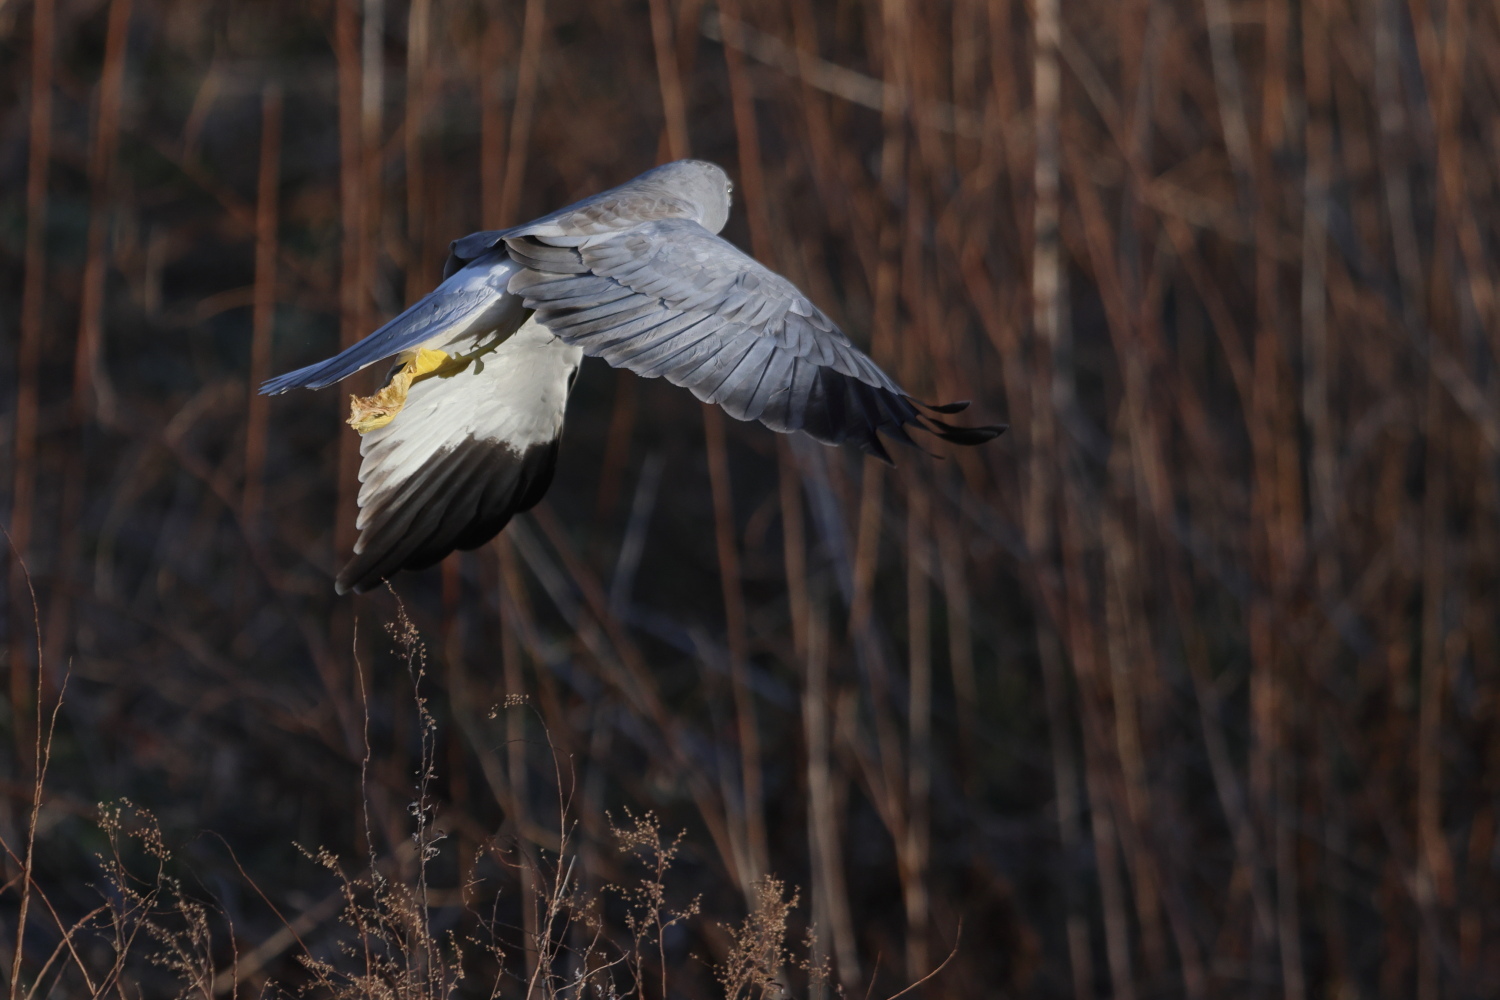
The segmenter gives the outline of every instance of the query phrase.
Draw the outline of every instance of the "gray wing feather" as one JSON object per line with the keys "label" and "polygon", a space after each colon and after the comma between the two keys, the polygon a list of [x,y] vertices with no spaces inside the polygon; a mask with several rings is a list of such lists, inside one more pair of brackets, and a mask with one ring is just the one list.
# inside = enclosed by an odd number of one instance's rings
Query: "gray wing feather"
{"label": "gray wing feather", "polygon": [[333,357],[267,381],[260,387],[260,394],[278,394],[300,387],[316,389],[331,385],[365,367],[436,338],[458,336],[469,328],[477,335],[508,326],[514,330],[524,319],[524,311],[518,299],[506,292],[506,284],[522,267],[502,251],[484,256],[447,279],[433,291],[379,329]]}
{"label": "gray wing feather", "polygon": [[513,257],[527,265],[507,286],[562,340],[645,377],[664,377],[741,420],[758,420],[779,432],[803,431],[826,443],[853,442],[870,453],[889,459],[878,433],[911,443],[907,428],[917,426],[953,440],[993,437],[999,431],[951,429],[924,416],[901,388],[851,343],[838,327],[790,283],[690,219],[670,218],[643,223],[609,238],[590,243],[560,240],[547,235],[521,234],[504,238]]}

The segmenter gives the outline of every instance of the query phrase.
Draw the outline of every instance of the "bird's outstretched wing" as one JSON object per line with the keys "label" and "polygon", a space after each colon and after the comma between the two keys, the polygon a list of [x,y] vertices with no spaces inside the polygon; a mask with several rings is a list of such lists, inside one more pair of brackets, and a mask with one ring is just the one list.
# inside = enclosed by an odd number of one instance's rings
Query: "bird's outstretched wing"
{"label": "bird's outstretched wing", "polygon": [[[867,452],[890,461],[878,433],[912,444],[907,428],[917,427],[959,444],[977,444],[999,435],[1001,427],[955,428],[931,416],[852,343],[838,327],[789,282],[692,220],[673,218],[645,223],[593,243],[533,233],[505,237],[512,258],[524,267],[508,286],[549,330],[566,342],[645,377],[664,377],[741,420],[757,420],[779,432],[803,431],[828,445],[851,441]],[[926,408],[935,413],[954,413],[962,404]]]}
{"label": "bird's outstretched wing", "polygon": [[446,278],[437,288],[383,326],[332,358],[273,378],[262,385],[261,394],[279,394],[295,388],[322,388],[333,384],[363,368],[401,352],[440,339],[451,343],[469,332],[477,339],[498,330],[505,335],[521,326],[526,314],[516,297],[505,294],[506,283],[520,269],[503,250],[480,255],[467,266]]}
{"label": "bird's outstretched wing", "polygon": [[431,567],[454,549],[473,549],[496,535],[514,514],[534,507],[551,484],[568,392],[583,352],[564,343],[531,321],[489,353],[470,361],[459,371],[425,377],[413,384],[398,418],[362,436],[358,536],[352,560],[339,572],[337,591],[367,591],[398,570]]}

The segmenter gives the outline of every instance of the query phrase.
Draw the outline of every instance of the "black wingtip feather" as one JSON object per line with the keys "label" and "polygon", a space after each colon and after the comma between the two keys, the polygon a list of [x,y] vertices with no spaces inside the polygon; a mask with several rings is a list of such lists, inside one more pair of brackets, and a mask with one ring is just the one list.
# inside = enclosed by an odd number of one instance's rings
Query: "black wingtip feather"
{"label": "black wingtip feather", "polygon": [[990,425],[975,427],[957,427],[938,420],[929,418],[928,422],[936,429],[932,432],[942,439],[952,443],[967,446],[977,446],[992,440],[1004,433],[1008,429],[1008,425]]}
{"label": "black wingtip feather", "polygon": [[962,400],[944,404],[932,404],[917,400],[911,397],[907,397],[908,401],[921,408],[933,413],[949,415],[958,413],[968,408],[972,403],[968,400]]}

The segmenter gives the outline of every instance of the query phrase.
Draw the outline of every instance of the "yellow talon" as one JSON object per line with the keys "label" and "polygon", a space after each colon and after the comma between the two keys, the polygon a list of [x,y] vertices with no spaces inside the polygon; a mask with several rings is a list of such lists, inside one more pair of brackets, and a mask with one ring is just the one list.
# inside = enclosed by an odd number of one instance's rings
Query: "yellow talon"
{"label": "yellow talon", "polygon": [[347,423],[361,435],[384,426],[393,420],[403,409],[412,383],[422,376],[432,373],[450,359],[444,351],[421,348],[409,357],[402,369],[396,373],[388,384],[373,395],[365,397],[351,396],[351,412]]}

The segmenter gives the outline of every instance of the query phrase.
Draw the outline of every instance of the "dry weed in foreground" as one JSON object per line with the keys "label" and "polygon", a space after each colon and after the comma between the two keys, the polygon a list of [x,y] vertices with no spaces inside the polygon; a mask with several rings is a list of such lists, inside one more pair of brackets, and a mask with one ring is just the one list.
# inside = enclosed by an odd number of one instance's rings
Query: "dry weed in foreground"
{"label": "dry weed in foreground", "polygon": [[[488,887],[497,899],[503,890],[471,875],[462,886],[470,930],[436,929],[428,869],[446,835],[432,825],[437,724],[423,691],[427,657],[418,631],[400,608],[388,631],[407,670],[420,728],[420,760],[415,774],[411,842],[384,859],[372,852],[364,872],[352,871],[333,850],[298,846],[303,855],[335,876],[342,904],[333,936],[309,943],[297,934],[301,980],[263,982],[256,995],[324,1000],[447,1000],[457,995],[536,1000],[664,1000],[670,993],[666,933],[701,916],[701,896],[676,909],[668,904],[668,881],[686,833],[665,839],[657,814],[625,811],[626,823],[609,825],[619,852],[646,869],[633,885],[604,884],[603,891],[623,901],[625,938],[613,939],[602,898],[583,893],[579,856],[571,851],[574,822],[560,766],[556,768],[559,850],[542,852],[492,841],[485,849],[506,868],[533,870],[534,929],[520,941],[506,942],[507,927],[495,916],[478,913],[474,905]],[[24,984],[18,960],[10,997],[16,1000],[61,993],[92,997],[172,996],[181,1000],[243,995],[238,950],[226,968],[217,965],[215,924],[227,927],[227,948],[235,949],[235,934],[222,907],[190,897],[168,867],[173,857],[154,814],[128,799],[98,805],[98,824],[110,846],[97,856],[102,904],[69,926],[48,958]],[[726,1000],[763,1000],[790,995],[781,972],[790,965],[804,972],[811,994],[825,996],[831,980],[827,966],[794,958],[786,944],[789,918],[801,897],[782,880],[768,874],[755,883],[753,909],[738,926],[720,925],[728,941],[726,959],[713,968]],[[40,808],[51,729],[42,734],[35,797]],[[103,967],[87,958],[99,951],[78,947],[85,940],[105,942],[109,957]],[[529,955],[526,973],[517,973],[514,955]],[[816,955],[816,938],[809,928],[806,952]],[[51,917],[63,926],[46,897],[38,893]],[[475,982],[476,969],[493,979]],[[152,979],[147,968],[167,974]]]}
{"label": "dry weed in foreground", "polygon": [[364,1000],[378,997],[393,1000],[435,1000],[451,996],[463,978],[464,947],[489,952],[503,965],[504,953],[498,946],[452,934],[436,935],[430,923],[425,880],[411,886],[385,877],[378,870],[360,878],[349,875],[331,852],[320,850],[308,856],[336,875],[342,886],[344,905],[339,921],[354,933],[353,939],[339,942],[338,954],[355,964],[351,972],[333,958],[321,959],[305,953],[299,959],[312,978],[297,990],[298,995],[325,997],[335,1000]]}
{"label": "dry weed in foreground", "polygon": [[646,865],[648,874],[631,887],[606,886],[607,890],[617,893],[630,906],[625,920],[633,939],[630,967],[635,976],[635,991],[643,998],[646,994],[644,975],[646,950],[655,945],[659,973],[660,996],[668,996],[668,972],[665,954],[665,937],[667,929],[699,915],[701,899],[696,896],[684,910],[672,911],[666,905],[666,878],[679,851],[685,832],[681,832],[669,842],[663,841],[659,821],[653,811],[637,817],[627,809],[628,827],[616,826],[610,816],[610,828],[621,853],[634,856]]}
{"label": "dry weed in foreground", "polygon": [[[783,995],[786,991],[779,979],[781,969],[792,960],[785,945],[788,917],[800,900],[800,893],[794,889],[789,900],[785,895],[785,882],[770,875],[761,877],[754,885],[755,907],[739,926],[726,928],[730,941],[729,952],[725,962],[716,968],[717,977],[723,988],[726,1000],[756,1000]],[[813,983],[819,983],[827,979],[826,968],[804,965]]]}
{"label": "dry weed in foreground", "polygon": [[[98,855],[105,882],[100,891],[106,901],[96,917],[85,918],[74,929],[90,928],[93,919],[111,947],[115,961],[98,984],[91,987],[93,996],[140,994],[140,987],[126,979],[127,961],[133,956],[168,972],[177,981],[177,998],[214,997],[215,969],[211,906],[186,895],[179,880],[166,872],[171,855],[154,814],[124,798],[114,804],[99,804],[99,826],[109,840],[109,853]],[[132,845],[146,856],[151,869],[144,877],[131,871],[126,859]],[[45,973],[37,976],[34,994]]]}

